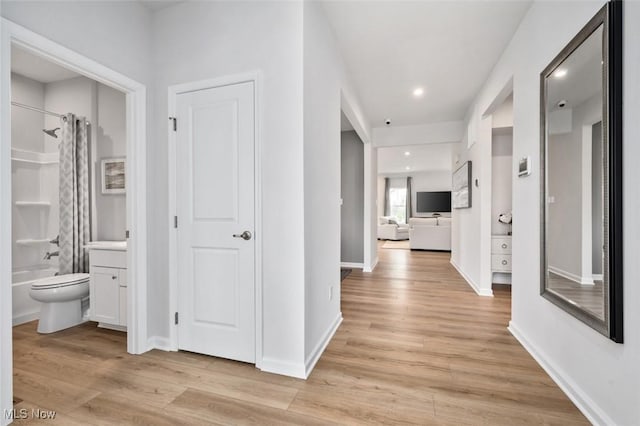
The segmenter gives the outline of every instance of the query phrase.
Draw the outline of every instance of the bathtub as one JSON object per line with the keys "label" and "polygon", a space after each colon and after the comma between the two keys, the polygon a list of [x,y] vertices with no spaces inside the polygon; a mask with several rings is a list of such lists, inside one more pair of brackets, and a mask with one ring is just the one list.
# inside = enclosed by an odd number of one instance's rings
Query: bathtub
{"label": "bathtub", "polygon": [[37,279],[54,276],[58,269],[48,268],[27,270],[21,271],[16,271],[12,273],[12,282],[13,326],[17,325],[38,319],[40,310],[40,303],[34,300],[30,297],[29,292],[32,282]]}

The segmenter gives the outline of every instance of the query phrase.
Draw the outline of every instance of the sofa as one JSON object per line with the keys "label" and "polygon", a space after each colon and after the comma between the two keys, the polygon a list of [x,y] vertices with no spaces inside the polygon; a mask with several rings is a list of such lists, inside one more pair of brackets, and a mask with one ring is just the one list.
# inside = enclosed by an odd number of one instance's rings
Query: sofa
{"label": "sofa", "polygon": [[410,248],[413,250],[426,250],[451,251],[451,217],[438,217],[436,218],[413,218],[409,219],[409,232]]}
{"label": "sofa", "polygon": [[390,217],[380,217],[378,224],[378,239],[383,240],[392,240],[396,241],[409,239],[409,225],[403,224],[398,224],[394,218]]}

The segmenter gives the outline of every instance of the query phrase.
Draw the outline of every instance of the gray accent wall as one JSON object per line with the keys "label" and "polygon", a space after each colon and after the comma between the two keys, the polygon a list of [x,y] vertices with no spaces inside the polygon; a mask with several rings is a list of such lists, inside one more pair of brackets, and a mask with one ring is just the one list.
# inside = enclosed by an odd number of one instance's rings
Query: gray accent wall
{"label": "gray accent wall", "polygon": [[341,213],[341,262],[364,263],[364,150],[363,143],[355,131],[341,132],[341,196],[342,200]]}

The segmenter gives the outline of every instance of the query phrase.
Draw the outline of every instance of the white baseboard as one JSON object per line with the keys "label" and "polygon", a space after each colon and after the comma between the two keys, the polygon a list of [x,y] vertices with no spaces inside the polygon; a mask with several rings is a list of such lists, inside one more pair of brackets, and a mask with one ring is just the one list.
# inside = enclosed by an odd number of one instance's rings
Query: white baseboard
{"label": "white baseboard", "polygon": [[268,372],[301,379],[306,379],[305,370],[305,365],[302,363],[297,363],[285,361],[278,360],[270,358],[263,358],[260,369],[262,371]]}
{"label": "white baseboard", "polygon": [[510,321],[508,329],[511,333],[546,372],[551,378],[569,398],[593,425],[612,425],[616,424],[578,385],[559,368],[541,351],[537,349],[533,343],[529,341],[514,323]]}
{"label": "white baseboard", "polygon": [[593,274],[593,280],[596,281],[603,281],[603,274]]}
{"label": "white baseboard", "polygon": [[511,285],[512,283],[512,275],[509,273],[493,272],[492,275],[492,283],[497,284],[502,284]]}
{"label": "white baseboard", "polygon": [[339,312],[337,317],[327,330],[316,346],[305,361],[305,379],[309,376],[324,351],[332,339],[343,320],[341,312]]}
{"label": "white baseboard", "polygon": [[148,350],[155,349],[165,351],[174,351],[177,349],[172,348],[169,338],[158,336],[152,336],[148,338],[147,343]]}
{"label": "white baseboard", "polygon": [[341,268],[348,268],[363,269],[365,264],[361,263],[345,262],[341,262],[340,264]]}
{"label": "white baseboard", "polygon": [[363,268],[363,272],[372,273],[375,268],[377,265],[379,259],[378,256],[376,256],[371,265],[368,265]]}
{"label": "white baseboard", "polygon": [[457,264],[451,258],[450,262],[451,264],[477,294],[481,296],[488,297],[493,297],[493,291],[490,289],[480,289],[478,285],[469,277],[465,274]]}
{"label": "white baseboard", "polygon": [[29,322],[39,319],[39,311],[35,311],[37,312],[33,312],[20,315],[13,317],[12,326],[15,326]]}
{"label": "white baseboard", "polygon": [[549,265],[548,267],[549,271],[564,278],[582,285],[594,285],[593,276],[586,277],[582,277],[567,271],[565,271],[556,267]]}

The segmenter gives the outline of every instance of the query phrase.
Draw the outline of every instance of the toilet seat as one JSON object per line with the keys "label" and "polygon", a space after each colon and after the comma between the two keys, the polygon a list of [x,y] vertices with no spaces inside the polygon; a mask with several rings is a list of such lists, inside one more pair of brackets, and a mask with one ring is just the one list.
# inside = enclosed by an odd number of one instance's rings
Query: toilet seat
{"label": "toilet seat", "polygon": [[32,283],[32,290],[42,290],[60,288],[81,284],[89,281],[90,274],[86,273],[76,273],[72,274],[67,274],[49,277],[37,280]]}

